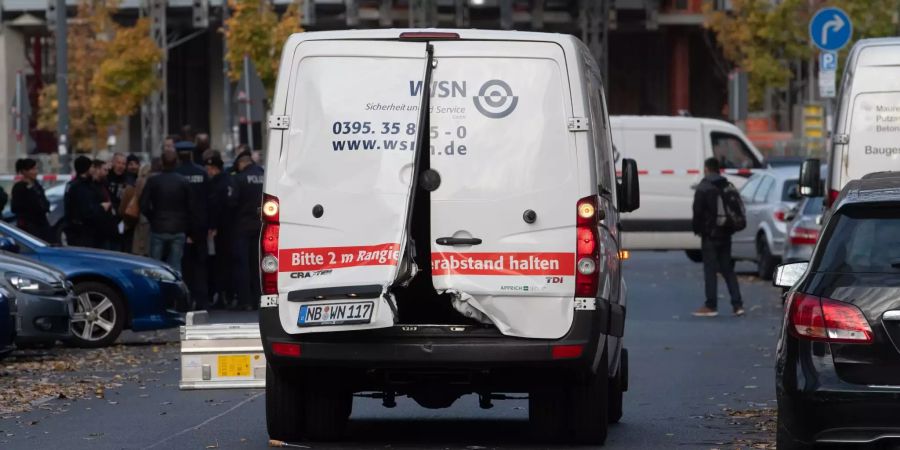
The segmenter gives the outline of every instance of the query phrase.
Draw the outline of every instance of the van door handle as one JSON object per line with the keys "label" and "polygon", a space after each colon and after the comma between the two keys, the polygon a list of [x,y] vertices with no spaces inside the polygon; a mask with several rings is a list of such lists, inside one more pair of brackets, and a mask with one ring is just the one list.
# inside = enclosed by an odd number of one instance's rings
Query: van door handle
{"label": "van door handle", "polygon": [[436,243],[439,245],[455,246],[458,245],[478,245],[482,243],[482,239],[476,238],[462,238],[446,237],[436,238]]}

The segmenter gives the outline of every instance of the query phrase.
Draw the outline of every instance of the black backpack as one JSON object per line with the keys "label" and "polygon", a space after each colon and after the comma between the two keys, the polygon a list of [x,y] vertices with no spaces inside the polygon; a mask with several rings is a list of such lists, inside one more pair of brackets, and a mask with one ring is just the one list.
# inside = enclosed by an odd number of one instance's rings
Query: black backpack
{"label": "black backpack", "polygon": [[717,201],[716,222],[716,227],[724,230],[733,233],[743,230],[747,227],[745,208],[739,192],[735,186],[729,182],[725,187],[719,189]]}

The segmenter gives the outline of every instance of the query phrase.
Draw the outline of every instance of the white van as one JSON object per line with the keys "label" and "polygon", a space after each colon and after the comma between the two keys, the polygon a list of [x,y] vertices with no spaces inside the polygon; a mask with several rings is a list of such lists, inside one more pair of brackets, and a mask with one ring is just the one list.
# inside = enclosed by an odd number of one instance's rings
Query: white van
{"label": "white van", "polygon": [[268,362],[266,400],[269,435],[281,440],[338,438],[349,417],[353,393],[372,392],[390,408],[402,394],[429,408],[446,408],[462,395],[476,393],[485,409],[508,393],[528,393],[533,428],[544,438],[568,438],[595,444],[604,442],[608,423],[618,421],[627,378],[627,354],[622,347],[626,295],[619,250],[618,214],[638,208],[637,169],[632,160],[623,161],[623,181],[617,181],[600,73],[586,46],[570,35],[470,30],[361,30],[294,34],[285,45],[273,104],[263,207],[260,329]]}
{"label": "white van", "polygon": [[687,117],[651,116],[612,116],[610,120],[615,148],[624,157],[634,159],[640,167],[641,210],[623,216],[622,223],[624,247],[630,250],[686,250],[691,260],[700,261],[700,239],[693,234],[691,223],[694,189],[703,177],[703,160],[714,156],[721,161],[725,176],[740,189],[754,169],[763,168],[763,157],[738,127],[721,120]]}
{"label": "white van", "polygon": [[824,194],[818,187],[818,161],[815,171],[807,173],[806,164],[801,177],[801,190],[804,195],[813,196],[824,195],[826,208],[830,207],[848,181],[876,172],[900,170],[900,38],[860,39],[852,48],[845,66],[835,117],[835,126],[829,141],[828,166]]}

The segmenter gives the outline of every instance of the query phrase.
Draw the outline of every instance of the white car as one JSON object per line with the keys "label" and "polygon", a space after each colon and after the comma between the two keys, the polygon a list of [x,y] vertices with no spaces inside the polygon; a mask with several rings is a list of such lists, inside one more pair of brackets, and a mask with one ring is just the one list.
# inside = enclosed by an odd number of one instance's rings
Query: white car
{"label": "white car", "polygon": [[739,188],[754,171],[763,167],[763,157],[737,126],[720,120],[688,117],[650,116],[614,116],[610,119],[615,146],[622,156],[634,159],[640,167],[641,207],[638,211],[624,215],[622,221],[624,246],[631,250],[685,250],[692,260],[700,261],[700,240],[692,231],[692,206],[695,188],[702,178],[704,160],[711,157],[719,159],[724,170],[723,174]]}
{"label": "white car", "polygon": [[390,407],[396,396],[407,395],[428,409],[448,407],[463,394],[478,393],[485,408],[501,393],[528,393],[532,426],[542,437],[600,444],[605,440],[608,423],[619,420],[627,373],[627,354],[623,348],[625,292],[619,249],[618,215],[638,207],[637,169],[632,160],[623,161],[623,180],[618,183],[600,73],[586,46],[571,35],[473,30],[381,30],[295,33],[285,45],[273,104],[263,202],[261,332],[268,363],[266,401],[268,431],[273,440],[336,439],[347,422],[354,392],[375,392]]}

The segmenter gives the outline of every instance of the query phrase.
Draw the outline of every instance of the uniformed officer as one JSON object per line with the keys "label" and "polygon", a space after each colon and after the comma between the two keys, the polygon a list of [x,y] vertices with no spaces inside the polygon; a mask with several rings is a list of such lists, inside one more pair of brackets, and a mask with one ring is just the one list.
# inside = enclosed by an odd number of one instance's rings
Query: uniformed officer
{"label": "uniformed officer", "polygon": [[232,177],[224,171],[224,164],[219,152],[215,150],[207,150],[203,156],[204,165],[210,178],[209,217],[209,240],[212,244],[210,263],[211,272],[210,281],[212,296],[212,303],[221,306],[231,306],[235,295],[235,285],[233,277],[232,243],[233,243],[235,197]]}
{"label": "uniformed officer", "polygon": [[235,257],[235,279],[237,283],[239,307],[246,310],[258,309],[261,293],[259,273],[259,245],[261,222],[259,211],[261,206],[264,180],[264,169],[253,162],[251,152],[247,150],[240,153],[237,157],[234,164],[237,174],[234,178],[236,205],[236,225],[233,252]]}
{"label": "uniformed officer", "polygon": [[186,178],[191,188],[193,209],[191,224],[182,259],[183,276],[191,292],[191,298],[195,304],[195,308],[202,310],[207,308],[208,300],[208,272],[207,268],[209,251],[207,239],[208,233],[208,221],[209,179],[206,170],[193,162],[193,154],[195,147],[194,142],[182,141],[175,144],[181,164],[174,170]]}

